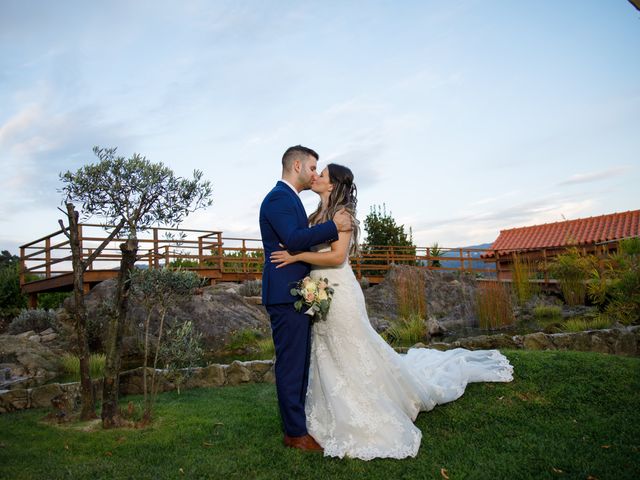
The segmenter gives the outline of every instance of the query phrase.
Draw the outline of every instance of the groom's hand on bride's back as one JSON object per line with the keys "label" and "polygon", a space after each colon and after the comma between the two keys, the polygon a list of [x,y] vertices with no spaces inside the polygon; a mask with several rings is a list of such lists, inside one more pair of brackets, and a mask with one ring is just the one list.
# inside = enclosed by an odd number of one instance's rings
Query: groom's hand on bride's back
{"label": "groom's hand on bride's back", "polygon": [[346,209],[342,208],[334,215],[333,220],[336,225],[338,231],[343,232],[352,231],[352,220],[349,214]]}

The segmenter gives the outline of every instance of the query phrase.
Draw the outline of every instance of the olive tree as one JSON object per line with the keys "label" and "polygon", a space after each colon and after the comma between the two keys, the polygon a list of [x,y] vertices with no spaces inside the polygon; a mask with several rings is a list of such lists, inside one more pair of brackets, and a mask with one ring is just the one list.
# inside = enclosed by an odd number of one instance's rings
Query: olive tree
{"label": "olive tree", "polygon": [[90,373],[90,353],[88,344],[86,307],[84,301],[84,273],[94,260],[122,229],[125,222],[121,219],[119,223],[92,253],[87,257],[83,256],[80,240],[79,213],[67,194],[66,210],[59,209],[67,216],[69,227],[65,227],[63,221],[58,220],[63,232],[69,240],[71,252],[73,273],[73,294],[74,302],[73,317],[77,343],[76,349],[80,367],[80,379],[81,407],[80,418],[84,421],[95,417],[95,400]]}
{"label": "olive tree", "polygon": [[[198,287],[202,286],[202,279],[194,272],[164,268],[160,269],[137,270],[132,273],[132,292],[139,300],[146,312],[143,328],[144,340],[143,355],[143,382],[144,410],[143,417],[145,421],[150,421],[153,413],[153,407],[157,398],[159,383],[157,377],[157,371],[160,354],[164,351],[163,359],[167,361],[167,353],[171,353],[169,361],[170,365],[183,358],[191,359],[190,353],[196,353],[199,349],[194,349],[191,343],[178,343],[175,338],[190,339],[193,331],[176,321],[166,333],[165,320],[170,308],[188,300]],[[155,336],[155,342],[150,383],[148,379],[148,367],[151,354],[150,340],[151,335]],[[151,319],[156,317],[156,328],[152,328]]]}
{"label": "olive tree", "polygon": [[209,181],[203,181],[201,171],[195,170],[191,179],[176,176],[173,171],[162,163],[154,163],[137,153],[129,158],[118,156],[115,148],[94,147],[93,151],[98,158],[97,163],[84,166],[75,172],[68,171],[60,176],[64,184],[63,190],[69,202],[81,204],[83,215],[101,217],[107,225],[122,224],[122,231],[126,238],[120,245],[121,258],[114,303],[114,310],[110,318],[106,338],[106,357],[101,418],[104,427],[108,428],[119,425],[117,401],[123,334],[130,288],[130,275],[137,259],[138,247],[138,234],[154,225],[176,226],[191,212],[210,205],[212,189]]}

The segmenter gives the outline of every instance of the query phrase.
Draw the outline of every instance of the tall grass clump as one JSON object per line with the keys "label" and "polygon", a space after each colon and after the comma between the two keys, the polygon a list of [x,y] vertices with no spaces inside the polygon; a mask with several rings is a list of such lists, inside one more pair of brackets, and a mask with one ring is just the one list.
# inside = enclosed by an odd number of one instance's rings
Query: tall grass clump
{"label": "tall grass clump", "polygon": [[390,327],[384,332],[383,337],[389,344],[399,344],[410,345],[425,339],[427,335],[427,330],[424,318],[416,314],[412,314],[407,317],[401,317],[392,323]]}
{"label": "tall grass clump", "polygon": [[398,312],[400,316],[407,319],[415,315],[424,319],[427,313],[426,296],[425,292],[426,286],[426,281],[424,272],[419,269],[414,267],[403,266],[401,267],[395,267],[392,279],[398,306]]}
{"label": "tall grass clump", "polygon": [[[74,378],[79,380],[80,376],[80,360],[76,355],[69,353],[64,353],[61,360],[62,362],[63,370]],[[91,378],[98,378],[103,376],[106,358],[105,354],[99,353],[90,354],[89,363],[90,374]]]}
{"label": "tall grass clump", "polygon": [[587,282],[592,271],[598,266],[598,259],[592,255],[583,255],[575,246],[566,251],[566,253],[560,254],[549,264],[549,269],[553,277],[558,280],[565,301],[569,306],[582,305],[585,303],[587,291]]}
{"label": "tall grass clump", "polygon": [[514,254],[511,268],[512,276],[512,286],[514,293],[519,305],[524,305],[536,292],[536,286],[531,280],[533,270],[531,263],[527,260],[523,259],[520,255]]}
{"label": "tall grass clump", "polygon": [[534,316],[537,320],[554,321],[560,320],[562,317],[562,307],[555,305],[539,305],[534,308]]}
{"label": "tall grass clump", "polygon": [[515,320],[513,309],[512,298],[508,288],[499,281],[489,281],[479,283],[476,295],[476,309],[480,328],[485,329],[495,329],[513,324]]}
{"label": "tall grass clump", "polygon": [[592,319],[574,318],[568,320],[562,324],[562,330],[568,332],[578,332],[588,330],[606,329],[611,326],[610,320],[605,316],[600,315]]}

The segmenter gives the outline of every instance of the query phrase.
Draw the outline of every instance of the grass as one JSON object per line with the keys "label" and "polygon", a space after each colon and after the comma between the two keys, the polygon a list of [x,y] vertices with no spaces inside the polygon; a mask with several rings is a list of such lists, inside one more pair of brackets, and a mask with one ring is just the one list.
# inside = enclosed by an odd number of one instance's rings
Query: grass
{"label": "grass", "polygon": [[[80,377],[80,361],[78,357],[69,353],[65,353],[62,357],[62,365],[66,374],[77,381]],[[90,374],[92,378],[98,378],[104,376],[104,369],[106,358],[105,354],[94,353],[90,355],[89,362]]]}
{"label": "grass", "polygon": [[[366,462],[349,459],[340,460],[283,448],[274,386],[265,384],[184,391],[180,396],[173,392],[160,395],[157,404],[158,423],[147,429],[84,432],[76,428],[51,426],[41,423],[45,410],[34,410],[0,415],[0,478],[25,479],[223,478],[227,480],[242,479],[442,479],[441,468],[450,479],[585,479],[591,476],[600,480],[640,478],[640,452],[638,394],[640,390],[640,359],[611,356],[593,353],[549,351],[545,352],[505,351],[515,368],[515,381],[508,384],[470,384],[462,398],[419,415],[416,424],[424,434],[418,457],[400,461],[383,459]],[[126,397],[123,402],[139,402],[141,397]]]}
{"label": "grass", "polygon": [[515,320],[511,296],[508,288],[500,282],[490,281],[479,283],[476,295],[476,310],[478,317],[480,329],[494,329],[513,324]]}
{"label": "grass", "polygon": [[552,321],[556,321],[561,320],[562,316],[562,307],[555,305],[539,305],[534,308],[534,317],[538,320]]}
{"label": "grass", "polygon": [[569,332],[577,332],[587,330],[605,329],[611,327],[611,321],[605,316],[600,315],[592,319],[578,318],[567,319],[562,325],[562,330]]}
{"label": "grass", "polygon": [[384,333],[383,338],[392,345],[396,344],[411,345],[424,340],[427,335],[427,330],[425,322],[423,318],[417,314],[411,314],[408,318],[402,317],[392,323],[388,329]]}

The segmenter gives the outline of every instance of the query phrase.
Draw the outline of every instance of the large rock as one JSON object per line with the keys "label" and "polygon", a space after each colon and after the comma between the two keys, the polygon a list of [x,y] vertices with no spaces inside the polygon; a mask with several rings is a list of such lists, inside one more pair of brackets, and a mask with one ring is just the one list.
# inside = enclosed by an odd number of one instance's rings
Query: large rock
{"label": "large rock", "polygon": [[[183,299],[179,304],[169,310],[166,317],[167,322],[192,320],[198,332],[202,333],[203,348],[210,351],[217,351],[224,348],[236,332],[247,329],[266,331],[269,329],[269,320],[265,308],[250,301],[238,293],[239,285],[226,283],[206,287],[199,293]],[[145,309],[139,300],[132,296],[129,303],[128,333],[123,342],[123,360],[126,365],[129,358],[140,358],[142,345],[140,332],[146,316]],[[116,280],[108,280],[99,284],[85,297],[88,314],[93,325],[105,332],[108,321],[107,313],[104,307],[114,296]],[[73,309],[73,303],[67,299],[64,305],[68,313]],[[152,330],[155,331],[159,320],[154,312]]]}
{"label": "large rock", "polygon": [[[23,337],[11,335],[0,335],[0,365],[1,363],[6,376],[6,370],[9,370],[9,377],[24,377],[30,379],[36,379],[36,383],[41,383],[48,379],[57,376],[61,369],[61,364],[60,357],[47,347],[38,342],[33,342]],[[0,378],[0,386],[4,382]]]}
{"label": "large rock", "polygon": [[437,319],[441,327],[448,328],[458,325],[473,325],[477,323],[474,304],[475,298],[476,281],[472,275],[455,272],[434,271],[403,265],[393,265],[381,283],[377,285],[364,290],[368,313],[372,324],[376,329],[381,330],[389,322],[396,320],[399,316],[399,308],[396,287],[396,282],[399,275],[407,274],[407,269],[416,269],[425,281],[424,295],[426,302],[428,315]]}

